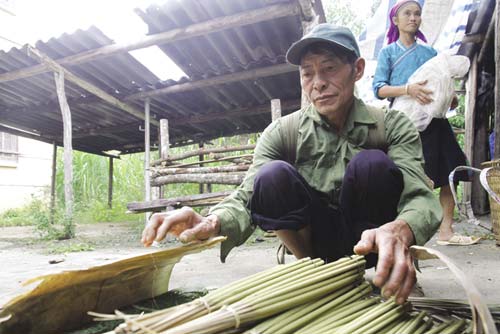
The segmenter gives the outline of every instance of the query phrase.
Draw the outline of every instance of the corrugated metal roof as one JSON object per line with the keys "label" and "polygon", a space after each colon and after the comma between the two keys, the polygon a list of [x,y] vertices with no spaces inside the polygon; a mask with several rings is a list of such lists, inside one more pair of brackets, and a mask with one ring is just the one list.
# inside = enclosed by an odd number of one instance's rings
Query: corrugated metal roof
{"label": "corrugated metal roof", "polygon": [[[127,52],[77,65],[64,66],[70,71],[119,99],[123,99],[132,94],[189,82],[285,63],[285,54],[288,46],[302,35],[300,14],[229,29],[158,46],[189,76],[176,82],[171,80],[163,82]],[[297,71],[277,75],[211,86],[183,92],[162,94],[151,98],[151,111],[154,119],[166,118],[170,120],[170,143],[176,145],[230,135],[262,131],[270,123],[269,99],[278,98],[288,102],[288,113],[298,105],[300,98],[300,85]],[[98,153],[112,149],[127,152],[143,151],[144,136],[139,127],[143,121],[103,101],[68,81],[66,91],[73,118],[74,149]],[[43,140],[62,144],[62,122],[52,73],[48,72],[23,79],[0,83],[0,123],[31,130],[39,134]],[[169,1],[160,6],[152,6],[143,11],[136,11],[148,25],[150,35],[228,15],[239,13],[275,4],[296,4],[295,0],[183,0],[179,1]],[[95,26],[85,31],[81,30],[42,42],[35,43],[38,49],[53,59],[63,58],[114,43]],[[0,74],[39,64],[23,49],[14,48],[7,52],[0,52]],[[143,99],[126,102],[143,111]],[[206,117],[201,121],[189,123],[186,119],[220,114],[215,118]],[[260,107],[261,113],[245,115],[244,110],[250,111]],[[156,127],[152,126],[152,141],[156,142]]]}

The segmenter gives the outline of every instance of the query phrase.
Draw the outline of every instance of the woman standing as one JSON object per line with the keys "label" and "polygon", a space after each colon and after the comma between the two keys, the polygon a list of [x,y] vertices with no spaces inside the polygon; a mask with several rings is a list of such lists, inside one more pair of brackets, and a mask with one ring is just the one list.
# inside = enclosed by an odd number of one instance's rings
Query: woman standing
{"label": "woman standing", "polygon": [[[391,10],[389,15],[390,23],[390,28],[387,34],[388,45],[382,49],[379,55],[377,67],[373,82],[373,88],[375,96],[380,99],[388,98],[391,102],[395,97],[407,95],[415,99],[422,105],[432,102],[432,92],[426,88],[426,81],[409,84],[407,82],[410,76],[423,64],[431,58],[437,55],[436,50],[425,44],[417,42],[417,38],[426,43],[426,38],[420,30],[422,8],[418,1],[404,0],[398,2]],[[440,202],[443,209],[443,217],[438,236],[438,243],[463,245],[474,243],[478,239],[454,234],[452,229],[454,207],[455,205],[448,181],[448,174],[457,166],[466,164],[466,159],[456,140],[448,120],[434,118],[425,130],[420,132],[425,162],[425,172],[434,183],[434,188],[440,188]],[[452,108],[457,107],[457,99],[453,98]]]}

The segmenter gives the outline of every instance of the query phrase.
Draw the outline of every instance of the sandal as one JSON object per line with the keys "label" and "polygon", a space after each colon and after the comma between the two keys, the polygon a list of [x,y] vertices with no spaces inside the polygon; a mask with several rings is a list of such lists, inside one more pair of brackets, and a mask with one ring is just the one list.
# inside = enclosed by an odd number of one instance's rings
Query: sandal
{"label": "sandal", "polygon": [[280,264],[285,264],[285,254],[288,255],[293,255],[293,253],[283,244],[285,243],[280,243],[277,250],[277,263]]}
{"label": "sandal", "polygon": [[286,248],[284,244],[282,243],[280,243],[277,249],[277,254],[276,252],[277,259],[277,263],[281,265],[281,264],[285,264],[285,255],[286,251],[285,248]]}
{"label": "sandal", "polygon": [[465,236],[457,234],[454,234],[450,239],[446,240],[437,240],[437,244],[440,245],[451,245],[462,246],[471,245],[476,243],[482,238],[478,237],[470,236]]}

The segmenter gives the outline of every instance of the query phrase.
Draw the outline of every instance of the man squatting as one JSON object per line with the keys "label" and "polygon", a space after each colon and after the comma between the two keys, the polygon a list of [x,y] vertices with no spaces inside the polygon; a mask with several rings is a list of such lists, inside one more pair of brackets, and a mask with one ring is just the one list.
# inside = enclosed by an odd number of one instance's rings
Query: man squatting
{"label": "man squatting", "polygon": [[[242,244],[258,226],[265,230],[274,230],[283,243],[297,258],[319,257],[329,262],[353,252],[367,256],[367,267],[377,265],[373,283],[381,289],[385,297],[395,295],[398,303],[404,303],[416,282],[416,274],[409,248],[413,244],[422,245],[437,231],[442,215],[441,208],[428,183],[423,168],[424,163],[419,133],[405,115],[395,110],[378,109],[366,105],[354,95],[355,82],[363,76],[366,61],[361,57],[357,43],[350,29],[329,24],[320,24],[290,47],[286,56],[289,63],[299,66],[301,86],[311,105],[274,122],[265,129],[256,146],[253,163],[241,185],[229,196],[210,210],[206,218],[187,207],[168,212],[154,214],[143,231],[142,241],[145,246],[164,239],[167,233],[177,235],[182,242],[207,239],[219,235],[228,236],[221,246],[221,258],[223,262],[232,248]],[[297,117],[294,159],[289,162],[286,142],[291,122],[286,121],[286,117]],[[375,144],[370,138],[373,131],[384,134],[383,140]],[[382,121],[377,121],[377,113],[382,115]]]}

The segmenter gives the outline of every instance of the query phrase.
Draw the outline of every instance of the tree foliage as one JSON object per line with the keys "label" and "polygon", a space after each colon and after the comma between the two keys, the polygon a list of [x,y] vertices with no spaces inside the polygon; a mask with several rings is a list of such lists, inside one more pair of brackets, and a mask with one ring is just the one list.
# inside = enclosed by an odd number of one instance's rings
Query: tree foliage
{"label": "tree foliage", "polygon": [[372,16],[381,3],[381,0],[366,1],[367,5],[370,5],[370,11],[366,14],[362,15],[356,12],[352,5],[353,1],[341,0],[323,0],[323,5],[327,22],[343,26],[350,28],[354,35],[357,36],[362,32],[368,19]]}

